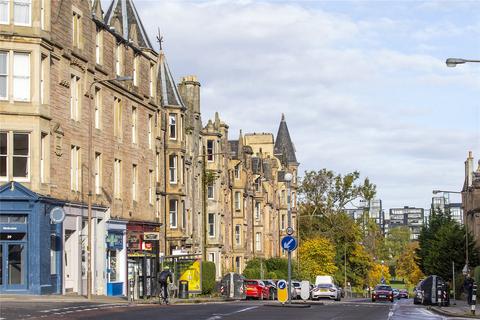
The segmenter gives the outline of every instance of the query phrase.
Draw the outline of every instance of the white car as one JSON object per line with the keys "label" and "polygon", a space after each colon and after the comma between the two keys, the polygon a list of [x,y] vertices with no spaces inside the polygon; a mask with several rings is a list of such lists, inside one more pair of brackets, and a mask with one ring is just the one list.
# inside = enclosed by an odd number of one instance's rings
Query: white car
{"label": "white car", "polygon": [[312,300],[318,300],[321,298],[328,298],[332,300],[339,301],[341,300],[341,292],[338,287],[337,287],[333,284],[318,284],[313,288],[312,293]]}
{"label": "white car", "polygon": [[301,299],[301,283],[297,281],[292,281],[291,295],[292,299]]}

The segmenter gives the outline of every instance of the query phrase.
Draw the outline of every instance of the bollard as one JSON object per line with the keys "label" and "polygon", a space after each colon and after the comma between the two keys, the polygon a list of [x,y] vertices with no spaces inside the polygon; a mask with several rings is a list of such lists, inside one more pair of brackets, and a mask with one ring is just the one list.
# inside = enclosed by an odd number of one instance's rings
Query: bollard
{"label": "bollard", "polygon": [[475,315],[476,303],[477,285],[476,283],[473,283],[472,295],[471,308],[471,314],[474,315]]}

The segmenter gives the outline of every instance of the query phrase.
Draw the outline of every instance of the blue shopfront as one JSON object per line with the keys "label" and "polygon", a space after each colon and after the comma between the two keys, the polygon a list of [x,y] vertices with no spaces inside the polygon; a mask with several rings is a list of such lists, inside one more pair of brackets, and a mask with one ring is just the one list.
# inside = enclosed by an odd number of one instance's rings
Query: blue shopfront
{"label": "blue shopfront", "polygon": [[62,203],[54,199],[42,196],[30,190],[17,182],[10,182],[0,187],[0,293],[29,294],[61,294],[62,272],[62,223],[53,224],[49,215],[53,208],[62,207]]}

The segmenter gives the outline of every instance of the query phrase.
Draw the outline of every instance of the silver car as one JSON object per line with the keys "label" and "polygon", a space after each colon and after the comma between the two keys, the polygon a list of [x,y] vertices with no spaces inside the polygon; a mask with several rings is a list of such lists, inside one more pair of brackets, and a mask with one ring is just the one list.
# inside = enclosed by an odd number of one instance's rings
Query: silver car
{"label": "silver car", "polygon": [[328,298],[332,300],[339,301],[341,300],[341,293],[339,289],[336,285],[332,284],[318,284],[312,291],[312,300],[318,300],[321,298]]}

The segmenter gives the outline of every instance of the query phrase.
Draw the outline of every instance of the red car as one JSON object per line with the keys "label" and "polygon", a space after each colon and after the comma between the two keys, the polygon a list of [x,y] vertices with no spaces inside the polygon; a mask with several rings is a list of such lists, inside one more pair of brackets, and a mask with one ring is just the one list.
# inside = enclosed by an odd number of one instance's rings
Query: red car
{"label": "red car", "polygon": [[385,300],[389,301],[393,303],[394,302],[394,298],[393,289],[388,285],[377,285],[374,290],[372,294],[372,302],[374,302],[377,300]]}
{"label": "red car", "polygon": [[255,298],[261,300],[265,299],[269,299],[269,288],[265,285],[263,281],[259,280],[244,280],[245,289],[246,293],[246,297],[247,299],[251,298]]}

